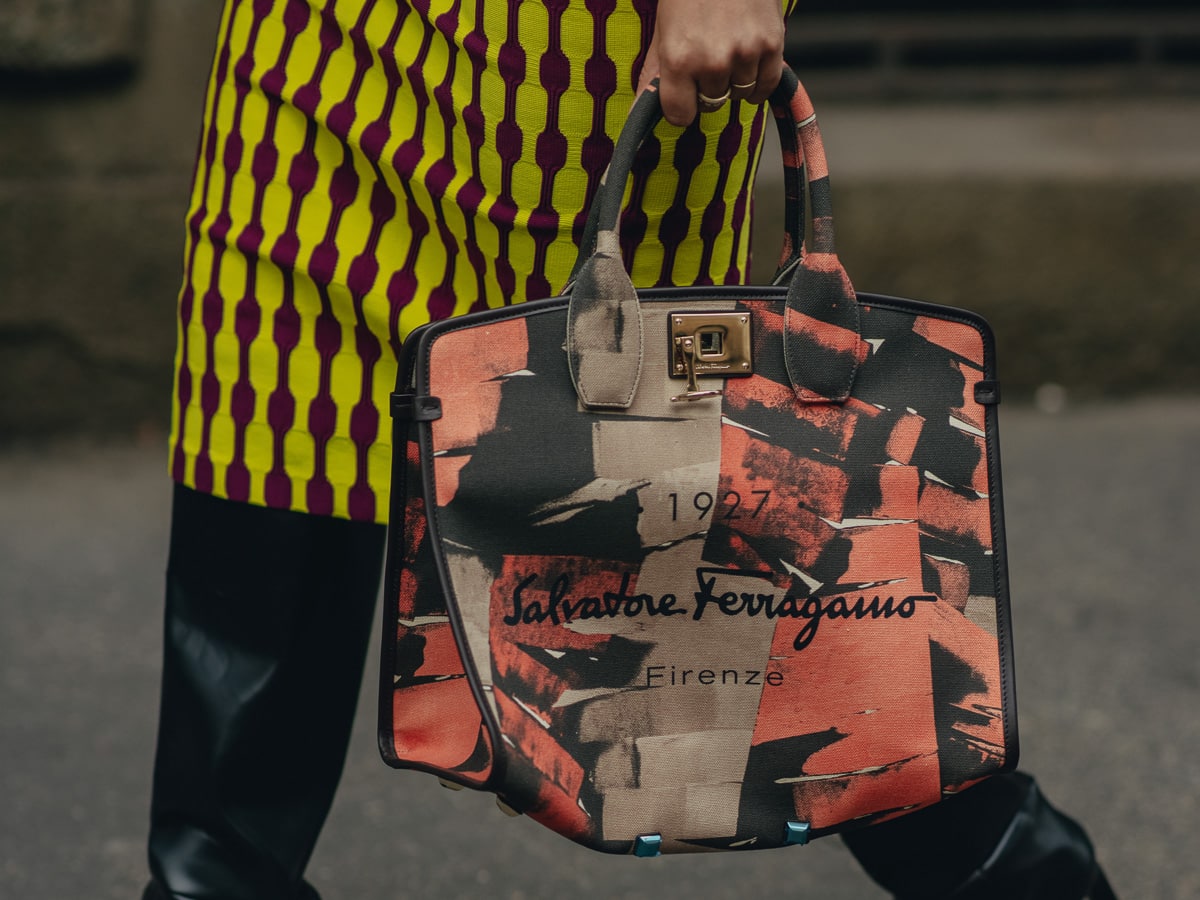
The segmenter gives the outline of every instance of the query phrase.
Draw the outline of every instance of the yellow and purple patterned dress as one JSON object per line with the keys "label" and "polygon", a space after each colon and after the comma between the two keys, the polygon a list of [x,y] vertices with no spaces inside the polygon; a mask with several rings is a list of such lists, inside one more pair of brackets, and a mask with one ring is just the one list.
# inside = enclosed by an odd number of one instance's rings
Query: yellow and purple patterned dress
{"label": "yellow and purple patterned dress", "polygon": [[[653,24],[655,0],[227,0],[210,82],[191,201],[180,298],[171,466],[174,479],[199,491],[260,505],[367,521],[385,521],[391,450],[387,399],[394,386],[397,350],[412,328],[435,319],[551,295],[563,287],[574,261],[586,211],[627,113]],[[734,102],[683,130],[663,124],[639,157],[631,187],[639,208],[623,218],[623,237],[635,284],[737,283],[748,269],[750,193],[765,121],[762,110]]]}

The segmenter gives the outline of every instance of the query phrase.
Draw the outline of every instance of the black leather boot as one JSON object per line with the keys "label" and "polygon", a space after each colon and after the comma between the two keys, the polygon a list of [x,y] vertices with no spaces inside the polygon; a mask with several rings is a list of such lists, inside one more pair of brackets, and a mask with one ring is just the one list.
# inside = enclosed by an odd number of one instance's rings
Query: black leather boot
{"label": "black leather boot", "polygon": [[361,680],[382,566],[385,527],[255,507],[176,488],[167,575],[163,678],[149,841],[152,881],[144,896],[166,900],[320,900],[315,890],[301,879],[341,775]]}
{"label": "black leather boot", "polygon": [[1049,804],[1032,778],[1019,772],[992,778],[930,808],[843,836],[846,843],[867,873],[898,900],[1115,900],[1115,896],[1097,863],[1092,845],[1082,827]]}

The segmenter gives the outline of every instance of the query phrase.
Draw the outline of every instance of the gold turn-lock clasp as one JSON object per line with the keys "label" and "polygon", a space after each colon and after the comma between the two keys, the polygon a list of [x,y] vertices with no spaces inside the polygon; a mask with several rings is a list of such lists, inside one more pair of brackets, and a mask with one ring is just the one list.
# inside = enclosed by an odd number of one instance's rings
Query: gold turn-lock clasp
{"label": "gold turn-lock clasp", "polygon": [[702,375],[725,377],[753,375],[751,327],[751,314],[747,312],[709,313],[678,312],[670,314],[670,335],[672,344],[670,377],[687,378],[687,391],[671,398],[672,402],[694,401],[723,395],[723,390],[700,390],[697,378]]}

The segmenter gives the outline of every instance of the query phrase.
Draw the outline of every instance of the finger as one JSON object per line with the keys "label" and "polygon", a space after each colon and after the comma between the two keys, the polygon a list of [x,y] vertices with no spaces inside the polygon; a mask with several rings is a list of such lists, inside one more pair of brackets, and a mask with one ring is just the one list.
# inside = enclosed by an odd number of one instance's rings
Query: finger
{"label": "finger", "polygon": [[701,113],[719,111],[731,99],[732,93],[731,89],[727,87],[720,95],[715,96],[707,94],[701,91],[697,92],[697,104],[698,108]]}
{"label": "finger", "polygon": [[731,95],[729,79],[729,68],[725,65],[711,65],[702,68],[694,73],[698,108],[701,113],[715,111],[725,105]]}
{"label": "finger", "polygon": [[757,88],[757,70],[753,70],[748,74],[740,74],[736,72],[731,76],[730,85],[731,99],[738,100],[744,100],[750,98],[755,92]]}
{"label": "finger", "polygon": [[778,85],[781,78],[784,63],[782,54],[768,54],[760,58],[755,86],[753,90],[749,91],[746,99],[750,102],[761,103],[767,100]]}
{"label": "finger", "polygon": [[758,53],[739,53],[732,60],[729,75],[729,86],[731,93],[731,99],[739,100],[749,98],[756,90],[760,64],[760,57]]}
{"label": "finger", "polygon": [[727,65],[707,65],[693,71],[697,92],[713,99],[717,99],[727,94],[730,87],[729,69]]}
{"label": "finger", "polygon": [[686,126],[695,120],[699,111],[696,85],[694,81],[671,70],[661,72],[659,92],[664,118],[673,125]]}

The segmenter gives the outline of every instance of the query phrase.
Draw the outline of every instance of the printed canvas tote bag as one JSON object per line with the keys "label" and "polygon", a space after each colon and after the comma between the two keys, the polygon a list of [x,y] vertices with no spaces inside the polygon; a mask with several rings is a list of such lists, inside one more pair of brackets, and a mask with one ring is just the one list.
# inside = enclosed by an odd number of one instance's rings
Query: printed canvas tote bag
{"label": "printed canvas tote bag", "polygon": [[903,815],[1016,765],[1017,740],[997,430],[998,392],[992,334],[978,315],[921,302],[855,292],[834,252],[826,161],[809,99],[790,70],[772,102],[783,140],[788,197],[784,263],[776,285],[634,290],[623,265],[617,231],[623,189],[636,148],[661,115],[655,89],[644,93],[632,112],[591,215],[575,276],[562,296],[430,324],[407,342],[394,401],[395,457],[380,704],[380,746],[388,764],[435,773],[444,783],[495,792],[503,804],[590,848],[647,857],[666,852],[777,847]]}

